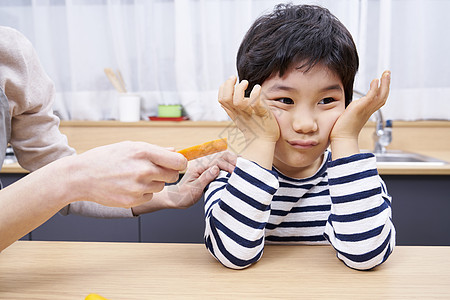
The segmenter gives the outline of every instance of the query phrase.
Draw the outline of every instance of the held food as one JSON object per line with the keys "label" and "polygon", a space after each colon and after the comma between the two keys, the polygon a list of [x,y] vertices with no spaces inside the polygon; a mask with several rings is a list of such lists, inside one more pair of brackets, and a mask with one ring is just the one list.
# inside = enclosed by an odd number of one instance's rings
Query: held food
{"label": "held food", "polygon": [[187,160],[191,160],[202,157],[208,155],[223,151],[227,149],[227,139],[226,138],[222,139],[219,139],[211,141],[194,146],[178,151],[176,151],[186,157]]}

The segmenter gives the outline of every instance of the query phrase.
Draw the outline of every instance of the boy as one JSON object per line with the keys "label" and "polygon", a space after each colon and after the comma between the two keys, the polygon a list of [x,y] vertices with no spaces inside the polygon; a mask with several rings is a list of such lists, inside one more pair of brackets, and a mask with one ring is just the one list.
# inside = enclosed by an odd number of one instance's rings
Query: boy
{"label": "boy", "polygon": [[390,72],[384,72],[380,81],[374,79],[366,96],[351,103],[354,78],[358,67],[358,57],[355,45],[349,31],[326,9],[315,6],[278,5],[272,13],[257,19],[245,36],[237,55],[238,76],[243,79],[234,89],[236,78],[231,76],[219,89],[219,101],[244,136],[247,144],[239,157],[233,174],[223,172],[210,185],[205,195],[205,243],[211,254],[225,266],[238,269],[247,267],[261,259],[265,242],[292,244],[330,244],[335,248],[338,258],[351,268],[363,270],[370,269],[384,262],[393,250],[395,243],[395,231],[391,218],[391,200],[378,173],[374,154],[359,153],[358,134],[371,115],[385,103],[389,92]]}

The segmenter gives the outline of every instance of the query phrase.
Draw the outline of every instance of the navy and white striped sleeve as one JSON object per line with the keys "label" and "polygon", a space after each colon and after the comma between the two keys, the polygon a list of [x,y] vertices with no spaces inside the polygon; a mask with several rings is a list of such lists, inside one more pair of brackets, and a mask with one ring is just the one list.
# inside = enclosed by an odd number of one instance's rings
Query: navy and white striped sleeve
{"label": "navy and white striped sleeve", "polygon": [[264,231],[270,215],[270,205],[273,197],[279,185],[277,176],[275,172],[263,168],[253,162],[242,158],[238,158],[234,172],[230,174],[222,171],[216,180],[210,184],[205,195],[205,244],[212,255],[225,266],[234,269],[241,269],[249,266],[261,258],[264,247]]}
{"label": "navy and white striped sleeve", "polygon": [[362,270],[370,269],[384,262],[392,252],[395,245],[395,229],[392,221],[391,198],[388,194],[384,183],[378,174],[375,156],[369,152],[335,160],[328,163],[328,181],[332,204],[331,211],[325,230],[325,236],[336,250],[338,258],[351,268]]}

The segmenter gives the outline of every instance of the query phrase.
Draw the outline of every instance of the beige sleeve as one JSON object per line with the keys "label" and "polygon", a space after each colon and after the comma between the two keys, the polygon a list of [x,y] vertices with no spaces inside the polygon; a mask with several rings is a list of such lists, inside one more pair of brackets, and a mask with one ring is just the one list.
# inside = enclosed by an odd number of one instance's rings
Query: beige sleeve
{"label": "beige sleeve", "polygon": [[[53,161],[66,156],[75,155],[75,150],[69,146],[66,136],[59,131],[59,118],[54,115],[52,108],[55,95],[54,84],[45,72],[30,41],[20,33],[14,29],[0,26],[0,85],[4,90],[9,102],[11,119],[11,138],[9,142],[13,147],[16,155],[21,166],[29,171],[33,171]],[[73,213],[87,216],[104,218],[109,217],[133,217],[131,209],[115,208],[103,206],[92,202],[75,202],[64,208],[60,213],[65,214]]]}
{"label": "beige sleeve", "polygon": [[13,147],[16,155],[21,166],[28,170],[33,171],[59,158],[74,154],[75,150],[68,145],[67,139],[59,130],[59,120],[53,113],[52,107],[55,95],[54,85],[43,69],[32,45],[24,36],[15,30],[2,28],[2,41],[0,47],[2,65],[1,70],[4,90],[10,104],[11,126],[12,133],[10,143]]}

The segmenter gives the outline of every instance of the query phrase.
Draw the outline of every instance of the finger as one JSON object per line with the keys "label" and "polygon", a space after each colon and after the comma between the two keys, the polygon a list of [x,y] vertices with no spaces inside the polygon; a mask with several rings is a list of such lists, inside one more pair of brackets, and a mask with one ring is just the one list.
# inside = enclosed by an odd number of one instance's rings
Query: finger
{"label": "finger", "polygon": [[182,171],[186,169],[187,165],[187,161],[185,157],[179,153],[168,150],[158,146],[152,145],[153,147],[149,148],[145,153],[145,158],[149,160],[152,163],[161,167],[169,169],[178,171]]}
{"label": "finger", "polygon": [[388,97],[390,89],[390,85],[391,75],[390,71],[384,71],[382,75],[380,81],[381,82],[380,85],[379,96],[382,100],[384,105]]}
{"label": "finger", "polygon": [[227,150],[216,154],[221,160],[225,161],[234,166],[236,165],[237,160],[237,156],[236,154],[231,152]]}
{"label": "finger", "polygon": [[266,105],[265,104],[261,99],[261,86],[259,85],[255,85],[250,95],[250,99],[251,105],[257,116],[263,116],[265,115],[269,112]]}
{"label": "finger", "polygon": [[236,163],[234,162],[235,163],[226,160],[220,159],[219,159],[217,163],[217,165],[220,169],[225,171],[229,173],[233,173],[235,168]]}
{"label": "finger", "polygon": [[380,84],[380,80],[378,79],[374,79],[371,84],[371,88],[369,92],[371,93],[369,99],[368,107],[371,107],[373,111],[374,112],[379,109],[384,105],[386,99],[381,98],[380,95],[380,91],[381,89]]}
{"label": "finger", "polygon": [[198,170],[198,173],[202,173],[205,170],[214,166],[218,166],[222,170],[232,173],[234,170],[236,164],[237,158],[236,154],[232,153],[229,151],[224,151],[204,157],[201,159],[197,159],[195,167],[199,167],[202,168]]}
{"label": "finger", "polygon": [[222,102],[219,102],[224,105],[228,105],[232,104],[234,92],[234,87],[236,83],[237,79],[235,76],[231,76],[222,86],[223,86],[222,91]]}
{"label": "finger", "polygon": [[[161,170],[157,173],[158,175],[154,177],[153,181],[159,181],[169,183],[173,183],[177,181],[179,179],[180,175],[179,171],[175,171],[170,169],[165,168],[161,168]],[[187,168],[183,169],[184,170]]]}
{"label": "finger", "polygon": [[218,102],[222,104],[223,100],[223,94],[224,84],[220,85],[218,93]]}
{"label": "finger", "polygon": [[144,191],[143,190],[143,195],[151,193],[157,193],[163,190],[165,186],[165,182],[159,181],[151,181],[151,182],[147,184]]}
{"label": "finger", "polygon": [[134,174],[135,181],[145,185],[149,185],[153,182],[165,182],[169,183],[176,182],[179,178],[179,171],[159,166],[153,163],[149,162],[150,163],[139,166],[135,166],[136,170]]}
{"label": "finger", "polygon": [[376,97],[378,93],[379,85],[379,79],[375,79],[371,81],[370,88],[366,96],[371,99]]}
{"label": "finger", "polygon": [[366,94],[365,96],[360,99],[362,103],[368,104],[372,103],[375,97],[377,96],[378,92],[378,79],[375,79],[371,81],[369,90]]}
{"label": "finger", "polygon": [[200,175],[196,181],[196,187],[202,190],[213,180],[217,177],[220,171],[218,167],[216,166],[212,166],[212,167],[208,169]]}
{"label": "finger", "polygon": [[219,91],[219,102],[221,105],[225,110],[232,120],[234,120],[236,115],[233,105],[234,85],[235,85],[237,78],[234,76],[232,76],[228,79],[220,86]]}
{"label": "finger", "polygon": [[248,81],[246,80],[242,80],[236,87],[234,93],[233,101],[233,105],[240,110],[249,113],[251,113],[251,109],[247,100],[245,97],[245,90],[246,90],[248,86]]}

